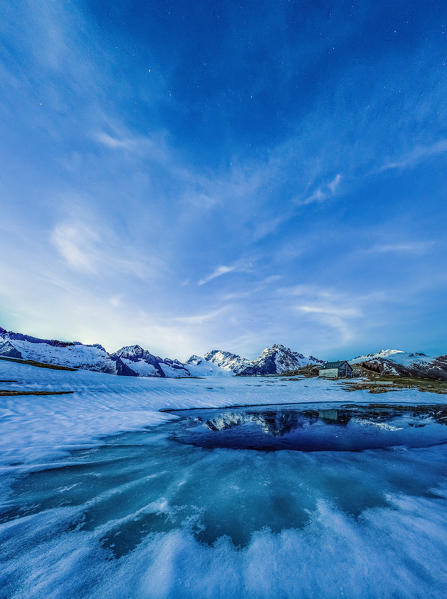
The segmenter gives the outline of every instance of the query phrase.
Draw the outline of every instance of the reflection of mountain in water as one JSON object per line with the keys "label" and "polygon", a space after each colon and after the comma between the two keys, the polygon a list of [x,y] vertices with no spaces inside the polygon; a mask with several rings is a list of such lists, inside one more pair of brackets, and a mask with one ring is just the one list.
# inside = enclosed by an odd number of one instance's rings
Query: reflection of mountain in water
{"label": "reflection of mountain in water", "polygon": [[219,413],[216,417],[203,421],[203,425],[209,429],[216,432],[230,429],[234,427],[249,424],[256,424],[264,433],[276,436],[281,436],[287,434],[296,429],[301,429],[305,427],[311,426],[320,420],[327,424],[331,424],[346,425],[353,415],[346,410],[328,409],[320,410],[308,410],[299,412],[295,410],[268,411],[262,412],[244,412],[240,411]]}
{"label": "reflection of mountain in water", "polygon": [[183,416],[183,424],[173,434],[172,439],[179,442],[209,448],[248,449],[271,451],[283,449],[305,451],[357,451],[397,446],[420,447],[447,442],[447,405],[412,406],[384,404],[359,405],[355,404],[332,405],[328,404],[319,406],[314,404],[305,406],[259,407],[196,411]]}
{"label": "reflection of mountain in water", "polygon": [[421,418],[421,422],[416,426],[424,426],[423,419],[430,418],[441,424],[447,424],[447,406],[396,406],[384,405],[382,406],[349,406],[338,409],[333,408],[300,410],[294,409],[287,409],[259,411],[227,411],[219,413],[215,417],[207,419],[197,418],[203,425],[210,430],[215,432],[227,430],[244,425],[256,425],[262,432],[276,437],[286,435],[292,431],[309,427],[317,423],[321,424],[346,426],[353,417],[358,422],[368,424],[384,424],[404,414]]}

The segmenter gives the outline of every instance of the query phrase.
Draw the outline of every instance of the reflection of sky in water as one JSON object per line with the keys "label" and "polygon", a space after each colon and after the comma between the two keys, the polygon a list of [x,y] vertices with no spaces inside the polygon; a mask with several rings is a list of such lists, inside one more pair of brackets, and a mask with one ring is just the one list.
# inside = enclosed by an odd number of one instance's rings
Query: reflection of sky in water
{"label": "reflection of sky in water", "polygon": [[[0,586],[7,597],[220,597],[320,597],[419,596],[441,597],[447,583],[446,561],[447,511],[447,446],[442,444],[447,427],[425,413],[341,409],[332,407],[300,406],[300,411],[288,409],[198,410],[181,413],[182,419],[149,430],[108,437],[101,446],[73,453],[70,458],[40,467],[34,466],[14,477],[11,495],[1,504],[0,557],[5,565],[0,572]],[[339,450],[339,438],[350,439],[357,450],[363,436],[381,448],[362,451],[246,451],[227,448],[236,442],[249,447],[268,440],[269,448],[306,442],[306,449],[323,449],[309,444],[312,436],[321,444],[326,439]],[[208,450],[211,437],[222,441],[223,448]],[[403,444],[388,443],[389,438],[400,439]]]}

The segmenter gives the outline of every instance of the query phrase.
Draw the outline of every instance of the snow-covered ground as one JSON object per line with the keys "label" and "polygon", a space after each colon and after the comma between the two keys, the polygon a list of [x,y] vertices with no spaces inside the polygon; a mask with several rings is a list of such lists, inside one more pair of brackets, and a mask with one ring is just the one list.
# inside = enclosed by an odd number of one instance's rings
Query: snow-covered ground
{"label": "snow-covered ground", "polygon": [[74,599],[231,598],[250,599],[291,598],[444,598],[447,581],[447,445],[354,452],[330,452],[209,450],[168,440],[179,420],[178,416],[159,411],[164,408],[214,407],[247,404],[322,402],[444,403],[445,396],[408,390],[372,395],[364,391],[345,392],[339,382],[316,379],[244,378],[225,376],[195,379],[133,378],[86,371],[68,372],[43,369],[0,360],[0,380],[15,379],[18,383],[0,383],[0,388],[23,390],[73,390],[70,395],[0,397],[0,563],[0,597],[7,599]]}
{"label": "snow-covered ground", "polygon": [[75,372],[49,370],[12,362],[0,361],[0,380],[9,379],[18,380],[17,384],[0,384],[1,389],[70,391],[74,394],[65,395],[0,397],[0,463],[13,460],[37,461],[47,455],[53,455],[80,443],[88,443],[102,436],[159,423],[172,417],[159,411],[167,408],[218,407],[239,404],[249,404],[344,401],[378,402],[385,401],[441,403],[444,396],[412,390],[390,392],[383,395],[372,395],[362,390],[346,393],[337,381],[329,381],[316,378],[290,381],[280,378],[209,377],[201,379],[175,379],[119,377],[107,374],[80,370]]}

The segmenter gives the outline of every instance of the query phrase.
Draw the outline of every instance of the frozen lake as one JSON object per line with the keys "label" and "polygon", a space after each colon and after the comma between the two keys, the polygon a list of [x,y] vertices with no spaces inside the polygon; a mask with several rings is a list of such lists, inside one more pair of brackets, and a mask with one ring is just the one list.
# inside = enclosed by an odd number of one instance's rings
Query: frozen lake
{"label": "frozen lake", "polygon": [[[127,381],[107,375],[51,374],[51,385],[72,385],[74,397],[6,398],[2,405],[2,501],[0,507],[0,598],[62,597],[79,598],[220,597],[444,597],[447,583],[447,429],[441,397],[416,392],[427,405],[415,404],[412,394],[386,394],[378,404],[372,395],[341,392],[335,383],[289,382],[286,386],[266,380],[194,381]],[[234,398],[260,404],[265,397],[270,405],[225,408]],[[119,427],[115,412],[125,415],[128,431]],[[20,382],[30,382],[35,373],[27,369]],[[93,423],[105,433],[92,437]],[[196,404],[203,405],[198,409],[184,409]],[[309,401],[314,395],[325,401]],[[50,384],[43,379],[35,385]]]}

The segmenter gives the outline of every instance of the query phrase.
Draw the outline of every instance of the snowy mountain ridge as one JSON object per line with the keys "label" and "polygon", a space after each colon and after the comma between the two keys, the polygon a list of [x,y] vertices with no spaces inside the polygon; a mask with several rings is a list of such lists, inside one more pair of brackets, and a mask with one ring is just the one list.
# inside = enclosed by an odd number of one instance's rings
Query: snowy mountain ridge
{"label": "snowy mountain ridge", "polygon": [[193,354],[187,361],[186,365],[192,377],[193,376],[230,376],[233,374],[231,370],[223,368],[212,362],[205,359],[204,357]]}
{"label": "snowy mountain ridge", "polygon": [[231,371],[236,374],[244,367],[249,364],[249,360],[245,359],[238,355],[230,352],[214,349],[204,355],[205,360],[212,363],[221,368]]}
{"label": "snowy mountain ridge", "polygon": [[129,374],[125,365],[119,360],[112,357],[101,345],[87,345],[77,342],[63,342],[56,340],[46,340],[8,331],[0,328],[0,355],[25,360],[31,360],[64,366],[72,368],[78,368],[115,374]]}
{"label": "snowy mountain ridge", "polygon": [[132,370],[139,376],[151,376],[177,378],[179,377],[190,376],[190,373],[181,362],[167,358],[163,359],[152,354],[138,345],[123,347],[112,355],[120,359]]}
{"label": "snowy mountain ridge", "polygon": [[208,361],[213,363],[224,369],[231,370],[234,374],[242,376],[252,376],[259,375],[280,374],[298,369],[309,364],[323,364],[323,361],[311,356],[307,357],[300,353],[292,351],[291,349],[279,344],[274,344],[273,346],[265,348],[257,358],[253,360],[249,360],[233,353],[220,350],[213,350],[205,354],[204,358]]}
{"label": "snowy mountain ridge", "polygon": [[154,355],[137,345],[124,347],[114,353],[110,354],[99,344],[87,345],[77,342],[63,342],[56,340],[47,340],[4,330],[6,329],[0,328],[0,356],[8,357],[16,359],[28,360],[64,366],[71,368],[88,370],[124,376],[151,376],[177,378],[183,376],[190,376],[189,372],[179,360],[163,359]]}
{"label": "snowy mountain ridge", "polygon": [[427,354],[420,352],[409,352],[399,349],[383,349],[378,352],[370,354],[361,355],[348,361],[352,364],[360,363],[364,361],[376,359],[386,359],[404,365],[416,362],[424,362],[431,361],[436,356],[428,356]]}
{"label": "snowy mountain ridge", "polygon": [[369,354],[357,357],[349,361],[354,365],[360,365],[367,369],[380,374],[409,377],[418,377],[439,380],[447,380],[447,355],[439,356],[430,356],[422,352],[405,352],[404,350],[386,349],[373,354]]}
{"label": "snowy mountain ridge", "polygon": [[88,345],[78,342],[70,342],[42,339],[6,330],[0,327],[0,356],[16,359],[29,360],[80,369],[96,371],[125,376],[156,377],[167,377],[174,378],[194,376],[207,376],[240,375],[244,376],[278,374],[297,369],[308,364],[318,364],[323,362],[311,356],[307,357],[282,345],[276,344],[263,350],[256,360],[249,360],[233,353],[215,349],[202,356],[193,355],[184,363],[174,359],[160,357],[137,345],[125,346],[113,353],[108,353],[103,346],[96,344]]}
{"label": "snowy mountain ridge", "polygon": [[[175,359],[159,357],[138,345],[125,346],[113,353],[109,353],[99,344],[88,345],[83,343],[41,339],[28,335],[7,331],[0,326],[0,357],[34,361],[74,368],[101,372],[123,376],[173,378],[196,376],[223,376],[228,375],[251,376],[262,376],[280,374],[296,370],[309,365],[321,366],[325,362],[312,356],[306,356],[277,343],[264,349],[256,359],[249,360],[231,352],[215,349],[202,356],[192,355],[185,364]],[[350,364],[357,365],[378,373],[398,376],[417,377],[447,380],[447,355],[435,357],[419,352],[413,353],[398,349],[383,349],[378,352],[359,356],[350,360]]]}

